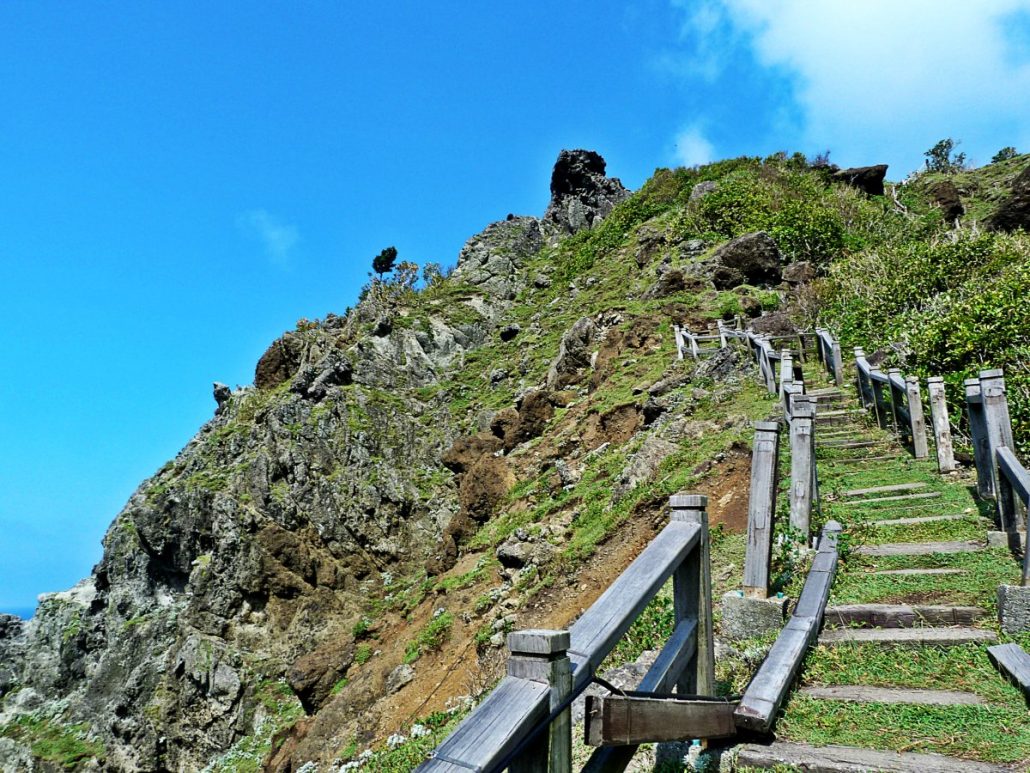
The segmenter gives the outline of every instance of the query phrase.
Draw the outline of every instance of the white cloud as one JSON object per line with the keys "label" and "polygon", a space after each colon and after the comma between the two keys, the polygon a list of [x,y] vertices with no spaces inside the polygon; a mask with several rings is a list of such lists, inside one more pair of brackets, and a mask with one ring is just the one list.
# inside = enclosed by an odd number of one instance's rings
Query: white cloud
{"label": "white cloud", "polygon": [[292,251],[299,240],[299,233],[294,226],[284,223],[264,209],[254,209],[241,214],[237,219],[237,226],[244,234],[257,239],[262,243],[269,259],[277,266],[283,267],[288,266]]}
{"label": "white cloud", "polygon": [[1025,151],[1030,140],[1030,50],[1012,32],[1014,24],[1030,24],[1030,0],[861,0],[708,0],[698,3],[670,0],[684,20],[681,38],[692,43],[684,58],[701,77],[718,70],[720,58],[727,59],[727,47],[746,46],[760,66],[789,74],[803,123],[802,136],[791,138],[809,148],[828,146],[847,155],[864,155],[869,163],[879,160],[870,156],[904,150],[906,159],[945,136],[961,138],[972,159],[984,163],[1000,145],[1015,144]]}
{"label": "white cloud", "polygon": [[675,137],[675,157],[680,164],[687,167],[709,163],[715,159],[715,150],[712,144],[704,135],[700,127],[695,125],[684,129]]}

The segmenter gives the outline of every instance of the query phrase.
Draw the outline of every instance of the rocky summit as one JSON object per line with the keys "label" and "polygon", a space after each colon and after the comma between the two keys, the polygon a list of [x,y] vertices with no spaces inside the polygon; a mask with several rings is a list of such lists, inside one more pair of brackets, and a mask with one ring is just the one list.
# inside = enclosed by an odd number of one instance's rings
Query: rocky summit
{"label": "rocky summit", "polygon": [[[988,358],[995,367],[1017,362],[1026,325],[1026,180],[1030,156],[1017,156],[980,169],[916,176],[884,194],[884,165],[838,170],[797,155],[733,159],[693,169],[660,170],[637,192],[628,191],[593,150],[562,150],[552,170],[549,204],[541,217],[508,215],[467,240],[450,272],[401,264],[369,282],[353,309],[299,324],[268,345],[247,388],[213,385],[212,417],[177,455],[138,487],[103,537],[103,556],[90,576],[68,591],[43,595],[30,621],[0,614],[0,771],[410,771],[502,676],[504,634],[517,628],[565,627],[605,589],[663,524],[669,495],[685,489],[709,494],[716,591],[740,573],[753,425],[777,412],[744,358],[727,349],[700,362],[677,359],[673,324],[700,330],[717,319],[753,321],[756,329],[784,335],[814,324],[833,324],[845,344],[876,346],[886,367],[946,374],[956,383]],[[672,617],[656,605],[613,655],[612,669],[637,661]],[[726,650],[719,678],[736,691],[751,655]],[[1030,420],[1025,403],[1012,402],[1017,443],[1025,443]],[[990,340],[965,340],[980,327],[962,321],[986,313],[992,320]],[[1025,369],[1011,368],[1010,390],[1027,389]]]}

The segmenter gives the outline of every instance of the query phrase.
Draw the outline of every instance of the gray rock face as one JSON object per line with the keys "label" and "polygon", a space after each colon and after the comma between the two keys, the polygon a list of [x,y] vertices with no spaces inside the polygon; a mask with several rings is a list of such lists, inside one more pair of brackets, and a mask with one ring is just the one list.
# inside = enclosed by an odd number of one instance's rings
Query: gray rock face
{"label": "gray rock face", "polygon": [[587,150],[562,150],[553,169],[551,183],[551,200],[544,216],[544,221],[564,233],[572,233],[592,226],[608,215],[617,204],[629,197],[630,193],[617,178],[610,178],[605,175],[606,163],[600,154]]}
{"label": "gray rock face", "polygon": [[808,261],[797,261],[783,268],[782,275],[783,280],[790,284],[803,284],[813,280],[817,277],[817,272],[814,265]]}
{"label": "gray rock face", "polygon": [[833,175],[834,179],[856,188],[870,195],[884,195],[884,181],[888,165],[882,164],[878,165],[837,170]]}
{"label": "gray rock face", "polygon": [[544,238],[539,219],[531,217],[514,217],[511,219],[490,224],[484,231],[469,239],[459,254],[457,267],[454,272],[461,282],[474,286],[483,291],[486,298],[507,301],[512,300],[522,285],[517,273],[528,258],[535,254],[544,245]]}
{"label": "gray rock face", "polygon": [[758,285],[774,285],[780,281],[782,257],[774,239],[766,232],[760,231],[743,235],[731,240],[717,249],[712,256],[712,261],[715,265],[713,273],[713,281],[717,289],[730,289],[741,284]]}
{"label": "gray rock face", "polygon": [[1030,230],[1030,165],[1014,179],[1011,195],[1000,205],[998,210],[987,220],[986,224],[991,230],[1011,232],[1019,229]]}
{"label": "gray rock face", "polygon": [[597,326],[590,317],[582,317],[562,336],[557,357],[550,367],[547,376],[547,387],[552,388],[564,386],[574,382],[585,368],[590,366],[591,350],[598,332]]}
{"label": "gray rock face", "polygon": [[416,673],[414,668],[409,664],[401,664],[392,670],[387,678],[385,687],[387,694],[392,694],[397,692],[415,679]]}
{"label": "gray rock face", "polygon": [[705,181],[698,183],[692,188],[690,196],[690,201],[696,201],[713,192],[718,188],[718,184],[713,181]]}

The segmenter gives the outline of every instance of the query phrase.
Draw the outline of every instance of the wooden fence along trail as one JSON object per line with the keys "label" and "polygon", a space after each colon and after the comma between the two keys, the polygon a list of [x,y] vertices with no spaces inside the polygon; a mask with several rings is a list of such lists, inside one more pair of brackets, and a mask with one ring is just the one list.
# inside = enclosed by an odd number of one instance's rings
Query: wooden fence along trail
{"label": "wooden fence along trail", "polygon": [[[786,336],[763,335],[719,322],[716,330],[702,335],[675,326],[676,358],[702,359],[725,347],[739,347],[754,359],[761,382],[777,401],[781,421],[758,422],[752,458],[748,538],[741,599],[763,604],[770,594],[770,566],[775,527],[814,549],[804,587],[772,647],[738,701],[715,698],[712,598],[706,497],[689,493],[670,497],[670,522],[630,566],[567,631],[520,630],[509,635],[507,676],[434,752],[419,771],[572,771],[570,705],[596,678],[596,670],[665,582],[673,580],[675,629],[636,690],[587,699],[585,738],[595,749],[583,771],[624,771],[640,743],[693,739],[732,739],[743,731],[769,735],[780,721],[787,740],[737,747],[739,766],[768,767],[785,764],[816,770],[998,771],[1009,767],[917,751],[922,745],[948,750],[956,738],[906,741],[904,725],[864,736],[854,705],[922,705],[941,711],[946,725],[952,711],[982,708],[990,701],[970,692],[877,683],[878,674],[865,674],[854,684],[806,684],[805,663],[840,647],[896,647],[887,651],[902,664],[919,648],[966,645],[997,666],[995,690],[1005,691],[1008,678],[1030,698],[1030,658],[1016,643],[996,644],[999,629],[991,615],[993,586],[979,604],[943,603],[948,588],[968,597],[966,570],[949,565],[949,558],[985,550],[986,541],[973,533],[983,519],[947,510],[958,503],[978,506],[960,482],[946,477],[957,469],[942,378],[928,379],[929,434],[919,378],[872,366],[860,348],[846,367],[839,341],[826,329]],[[1003,634],[1030,630],[1030,562],[1026,558],[1025,512],[1030,500],[1030,475],[1015,455],[1001,371],[986,371],[966,382],[966,404],[981,501],[991,503],[999,527],[991,539],[1024,556],[1022,571],[998,549],[998,576],[1017,580],[996,590]],[[832,597],[863,596],[867,576],[898,590],[935,583],[934,603],[900,603],[896,594],[829,606]],[[804,707],[818,701],[820,718],[861,739],[855,746],[816,746],[806,731]],[[785,512],[776,513],[779,459],[783,447],[791,453]],[[838,572],[842,537],[857,529],[866,539]],[[932,438],[937,466],[922,479],[882,485],[882,480],[926,468]],[[963,539],[919,540],[929,529]],[[988,758],[1004,756],[1002,751],[978,750]],[[829,488],[820,496],[820,469]],[[801,673],[802,688],[788,701]],[[907,448],[907,454],[891,450],[892,442]],[[932,675],[946,686],[950,674]],[[812,522],[824,524],[816,536]]]}

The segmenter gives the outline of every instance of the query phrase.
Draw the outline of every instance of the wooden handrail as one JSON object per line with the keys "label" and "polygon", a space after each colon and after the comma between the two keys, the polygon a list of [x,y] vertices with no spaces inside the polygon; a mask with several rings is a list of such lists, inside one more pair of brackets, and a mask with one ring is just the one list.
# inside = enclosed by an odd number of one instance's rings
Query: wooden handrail
{"label": "wooden handrail", "polygon": [[[597,668],[668,579],[673,578],[678,635],[672,638],[654,668],[661,668],[663,683],[670,681],[709,694],[714,691],[714,669],[711,612],[711,588],[708,549],[707,498],[699,495],[678,495],[671,498],[671,521],[568,631],[567,655],[571,663],[571,690],[567,691],[566,702],[578,696],[591,683]],[[522,749],[530,738],[542,731],[542,723],[549,719],[548,708],[552,701],[552,689],[547,683],[524,676],[526,667],[513,657],[509,662],[509,672],[490,695],[462,721],[417,770],[427,773],[448,773],[501,770],[513,761],[512,755],[535,753],[532,748]]]}

